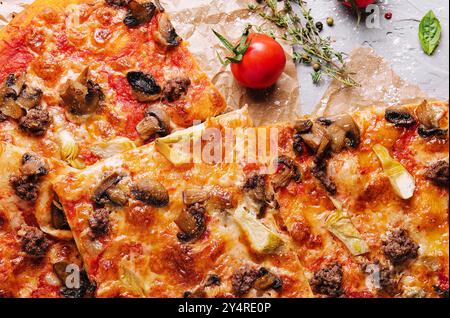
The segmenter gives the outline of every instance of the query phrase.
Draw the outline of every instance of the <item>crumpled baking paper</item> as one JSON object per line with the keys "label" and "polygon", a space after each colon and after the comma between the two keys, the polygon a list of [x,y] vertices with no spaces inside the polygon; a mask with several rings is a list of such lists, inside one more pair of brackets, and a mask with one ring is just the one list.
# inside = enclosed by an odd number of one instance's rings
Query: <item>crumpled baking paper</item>
{"label": "crumpled baking paper", "polygon": [[[276,31],[276,27],[269,25],[261,18],[248,12],[247,5],[255,0],[160,0],[170,14],[179,34],[189,43],[189,47],[201,66],[221,92],[228,102],[228,110],[238,109],[247,104],[255,125],[266,124],[291,120],[303,112],[299,103],[299,86],[296,69],[291,57],[293,51],[286,43],[282,43],[287,52],[288,62],[286,69],[280,80],[274,88],[262,92],[249,90],[240,86],[234,81],[229,68],[222,66],[217,56],[217,52],[222,55],[226,53],[218,40],[212,32],[213,28],[233,41],[237,41],[246,25],[250,23],[259,26]],[[318,115],[329,115],[357,110],[373,106],[387,106],[417,101],[427,97],[418,86],[410,84],[404,81],[395,73],[387,62],[370,48],[357,48],[351,53],[348,67],[350,72],[354,73],[354,77],[362,86],[355,88],[344,87],[338,81],[333,81],[325,93],[314,113]],[[12,12],[18,12],[33,0],[4,0],[0,7],[0,26],[5,24],[12,18]],[[315,94],[313,90],[302,94]]]}

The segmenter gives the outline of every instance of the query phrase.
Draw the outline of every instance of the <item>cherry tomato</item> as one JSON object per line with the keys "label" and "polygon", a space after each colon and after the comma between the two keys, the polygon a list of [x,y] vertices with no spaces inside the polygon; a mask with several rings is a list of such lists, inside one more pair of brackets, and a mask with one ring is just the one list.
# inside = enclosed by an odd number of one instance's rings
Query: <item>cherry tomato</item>
{"label": "cherry tomato", "polygon": [[251,33],[247,41],[251,40],[250,44],[242,59],[239,63],[231,63],[231,70],[236,80],[243,86],[254,89],[265,89],[275,84],[278,80],[285,69],[286,61],[286,56],[284,51],[280,44],[270,37],[264,34],[255,33]]}
{"label": "cherry tomato", "polygon": [[[355,1],[358,8],[365,8],[369,5],[377,1],[375,0],[357,0]],[[349,7],[353,6],[352,5],[350,1],[345,1],[347,2],[343,2],[343,4]]]}

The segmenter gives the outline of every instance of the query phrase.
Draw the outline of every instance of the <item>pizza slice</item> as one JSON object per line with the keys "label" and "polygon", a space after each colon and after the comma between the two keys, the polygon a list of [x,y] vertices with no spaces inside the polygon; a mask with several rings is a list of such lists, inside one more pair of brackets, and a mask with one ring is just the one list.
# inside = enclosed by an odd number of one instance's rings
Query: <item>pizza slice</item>
{"label": "pizza slice", "polygon": [[[93,287],[82,268],[81,259],[74,243],[66,220],[58,202],[51,198],[51,181],[61,170],[62,164],[55,161],[47,160],[35,154],[0,141],[0,297],[84,297],[92,293]],[[43,211],[43,206],[47,206],[51,214]],[[47,215],[53,216],[51,220],[47,220]]]}
{"label": "pizza slice", "polygon": [[[279,125],[279,153],[291,159],[289,166],[284,159],[278,171],[287,176],[297,169],[301,177],[284,182],[282,187],[275,187],[275,198],[279,205],[279,219],[281,226],[285,226],[295,244],[298,255],[315,295],[319,297],[439,297],[448,295],[449,260],[448,255],[449,157],[448,130],[448,102],[424,102],[420,104],[364,111],[327,118],[306,118],[289,125]],[[279,185],[280,173],[267,177],[270,183]]]}
{"label": "pizza slice", "polygon": [[[177,132],[145,146],[107,159],[80,172],[71,172],[58,178],[53,185],[66,215],[90,278],[98,285],[96,296],[102,297],[311,297],[309,286],[303,275],[302,268],[285,232],[279,229],[274,218],[270,215],[259,219],[253,208],[259,204],[252,194],[253,179],[247,179],[241,162],[201,161],[181,161],[186,149],[175,147],[184,139],[192,150],[197,142],[207,146],[210,137],[222,138],[231,131],[235,137],[234,129],[251,127],[246,110],[236,112],[210,119],[203,124],[184,131]],[[224,144],[219,143],[220,147],[215,150],[222,154]],[[211,148],[205,147],[204,156],[210,154]],[[201,132],[208,132],[208,137]]]}
{"label": "pizza slice", "polygon": [[45,156],[63,159],[75,168],[83,168],[99,160],[146,143],[157,137],[164,136],[177,129],[189,127],[196,121],[203,121],[224,111],[225,107],[224,99],[202,71],[171,23],[168,15],[158,1],[68,0],[38,0],[21,13],[7,26],[0,30],[0,58],[3,62],[0,66],[0,140],[28,149]]}

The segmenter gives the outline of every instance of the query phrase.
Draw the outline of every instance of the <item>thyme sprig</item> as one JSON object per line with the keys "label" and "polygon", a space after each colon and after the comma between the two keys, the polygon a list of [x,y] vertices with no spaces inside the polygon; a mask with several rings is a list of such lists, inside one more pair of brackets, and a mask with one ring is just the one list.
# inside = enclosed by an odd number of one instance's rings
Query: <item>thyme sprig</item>
{"label": "thyme sprig", "polygon": [[[335,79],[347,86],[360,86],[352,77],[352,75],[347,71],[344,57],[345,53],[335,50],[332,46],[332,41],[329,37],[323,38],[318,30],[314,19],[311,14],[311,10],[307,8],[303,0],[282,0],[282,5],[280,9],[277,0],[263,0],[258,4],[251,4],[247,7],[251,12],[256,13],[266,20],[271,22],[284,31],[280,38],[292,44],[294,51],[294,62],[298,63],[302,63],[313,66],[316,64],[315,70],[311,75],[314,83],[319,83],[324,75]],[[298,6],[301,15],[297,14],[294,9],[293,4]],[[273,36],[274,32],[269,31],[270,35]],[[258,30],[264,30],[260,26]]]}

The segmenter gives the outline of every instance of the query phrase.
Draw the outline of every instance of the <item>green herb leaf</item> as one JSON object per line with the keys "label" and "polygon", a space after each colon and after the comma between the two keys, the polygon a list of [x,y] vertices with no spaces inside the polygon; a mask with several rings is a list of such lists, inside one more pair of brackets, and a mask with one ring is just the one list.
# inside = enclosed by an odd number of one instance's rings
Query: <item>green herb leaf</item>
{"label": "green herb leaf", "polygon": [[424,51],[428,55],[432,55],[435,50],[438,46],[440,42],[441,34],[441,26],[440,22],[431,9],[422,19],[419,26],[419,37],[421,45]]}
{"label": "green herb leaf", "polygon": [[248,38],[250,34],[250,30],[252,27],[252,25],[248,25],[245,29],[238,44],[235,46],[227,39],[222,35],[213,29],[213,32],[220,41],[227,49],[234,56],[229,56],[223,59],[218,52],[217,55],[220,61],[224,66],[228,65],[232,63],[237,63],[241,62],[245,53],[249,47],[251,42]]}

